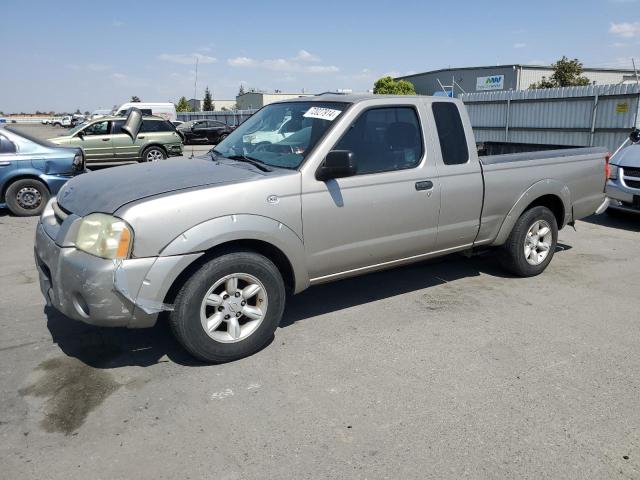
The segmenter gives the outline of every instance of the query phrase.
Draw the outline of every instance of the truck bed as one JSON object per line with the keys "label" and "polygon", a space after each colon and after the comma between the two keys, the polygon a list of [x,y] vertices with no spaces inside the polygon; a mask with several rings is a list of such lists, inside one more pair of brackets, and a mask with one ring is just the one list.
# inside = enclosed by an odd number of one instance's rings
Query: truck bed
{"label": "truck bed", "polygon": [[527,202],[527,197],[538,198],[534,194],[553,184],[560,186],[564,203],[557,226],[561,228],[568,222],[582,218],[593,213],[602,201],[605,182],[605,158],[608,151],[604,148],[575,148],[479,157],[484,179],[484,203],[476,245],[487,244],[499,244],[505,240],[503,232],[511,231],[501,227],[512,220],[511,216],[504,210],[507,205],[512,206]]}

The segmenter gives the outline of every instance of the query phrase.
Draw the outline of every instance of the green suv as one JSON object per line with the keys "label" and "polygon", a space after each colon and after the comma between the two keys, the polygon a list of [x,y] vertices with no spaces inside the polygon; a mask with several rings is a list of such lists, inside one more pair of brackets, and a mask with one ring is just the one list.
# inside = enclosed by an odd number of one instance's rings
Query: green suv
{"label": "green suv", "polygon": [[170,156],[181,156],[183,151],[182,138],[173,125],[167,120],[157,117],[148,116],[143,118],[141,130],[135,141],[121,129],[126,119],[122,117],[102,117],[92,121],[86,122],[70,130],[68,135],[51,138],[51,142],[61,145],[79,147],[84,151],[87,163],[118,162],[138,161],[142,162],[162,160]]}

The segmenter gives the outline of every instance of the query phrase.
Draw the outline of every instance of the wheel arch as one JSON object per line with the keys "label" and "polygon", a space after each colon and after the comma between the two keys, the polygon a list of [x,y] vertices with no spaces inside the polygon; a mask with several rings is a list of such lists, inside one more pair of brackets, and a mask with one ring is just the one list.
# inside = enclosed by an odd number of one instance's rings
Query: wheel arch
{"label": "wheel arch", "polygon": [[296,279],[293,267],[290,260],[282,250],[272,244],[261,240],[251,239],[240,239],[221,243],[210,248],[183,269],[170,286],[164,297],[164,304],[172,304],[181,288],[189,278],[207,262],[216,257],[229,253],[241,251],[248,251],[260,254],[272,261],[281,273],[288,293],[295,293],[296,285]]}
{"label": "wheel arch", "polygon": [[184,281],[184,275],[188,275],[214,256],[234,250],[248,250],[257,252],[270,259],[280,270],[288,290],[296,294],[310,286],[302,240],[287,226],[271,218],[257,215],[244,214],[220,217],[201,223],[178,235],[160,252],[160,256],[171,256],[204,253],[180,272],[172,284],[180,280]]}
{"label": "wheel arch", "polygon": [[0,201],[4,202],[6,199],[6,192],[11,185],[17,181],[27,179],[31,179],[36,180],[43,184],[51,195],[51,190],[48,184],[36,173],[24,172],[26,173],[17,173],[10,177],[5,180],[0,191]]}
{"label": "wheel arch", "polygon": [[526,211],[537,206],[544,206],[550,209],[556,218],[559,230],[563,228],[567,223],[571,221],[571,200],[570,191],[567,185],[555,180],[547,179],[536,183],[524,192],[516,202],[507,215],[504,220],[496,238],[491,245],[501,245],[505,243],[519,217]]}
{"label": "wheel arch", "polygon": [[140,151],[140,158],[142,159],[146,150],[152,147],[157,147],[163,150],[166,156],[168,157],[168,151],[164,145],[158,142],[154,141],[143,146]]}

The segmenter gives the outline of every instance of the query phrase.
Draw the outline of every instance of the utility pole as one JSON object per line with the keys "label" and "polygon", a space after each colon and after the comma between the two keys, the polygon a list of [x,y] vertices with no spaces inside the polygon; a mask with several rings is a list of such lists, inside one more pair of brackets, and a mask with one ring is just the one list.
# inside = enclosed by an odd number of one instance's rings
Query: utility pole
{"label": "utility pole", "polygon": [[[199,58],[196,54],[195,74],[194,91],[194,100],[196,107],[194,110],[197,111],[197,106],[198,102],[197,97],[197,90],[198,70],[198,62]],[[191,156],[188,158],[193,158],[194,156],[194,147],[192,144],[192,149]]]}

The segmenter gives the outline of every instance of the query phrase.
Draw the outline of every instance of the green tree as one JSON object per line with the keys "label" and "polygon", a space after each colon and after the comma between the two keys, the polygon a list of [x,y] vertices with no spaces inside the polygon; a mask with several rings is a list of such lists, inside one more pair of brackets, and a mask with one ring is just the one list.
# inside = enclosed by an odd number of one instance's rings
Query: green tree
{"label": "green tree", "polygon": [[583,70],[583,64],[577,59],[572,60],[564,56],[552,65],[554,72],[549,79],[545,77],[539,82],[533,84],[528,88],[535,89],[556,88],[560,87],[579,86],[585,86],[590,84],[590,80],[586,77],[582,76]]}
{"label": "green tree", "polygon": [[190,112],[191,108],[185,96],[181,96],[179,100],[177,105],[176,106],[176,111],[181,112]]}
{"label": "green tree", "polygon": [[206,87],[203,102],[203,111],[212,111],[213,107],[212,96],[208,88],[209,87]]}
{"label": "green tree", "polygon": [[374,94],[384,94],[407,95],[417,95],[413,84],[405,80],[395,81],[390,75],[377,80],[374,85]]}
{"label": "green tree", "polygon": [[140,97],[134,95],[133,97],[132,95],[130,102],[138,103],[142,102],[141,101]]}

